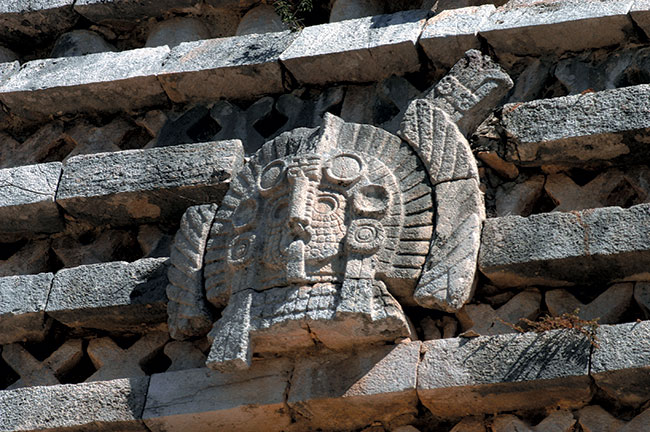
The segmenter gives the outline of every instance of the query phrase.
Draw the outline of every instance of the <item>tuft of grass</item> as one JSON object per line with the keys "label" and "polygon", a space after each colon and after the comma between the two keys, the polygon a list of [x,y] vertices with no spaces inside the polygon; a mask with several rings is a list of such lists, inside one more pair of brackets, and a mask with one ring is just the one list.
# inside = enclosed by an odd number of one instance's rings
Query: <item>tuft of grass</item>
{"label": "tuft of grass", "polygon": [[304,15],[312,11],[313,9],[313,4],[312,0],[274,0],[273,4],[275,11],[284,23],[292,30],[301,30],[304,26]]}

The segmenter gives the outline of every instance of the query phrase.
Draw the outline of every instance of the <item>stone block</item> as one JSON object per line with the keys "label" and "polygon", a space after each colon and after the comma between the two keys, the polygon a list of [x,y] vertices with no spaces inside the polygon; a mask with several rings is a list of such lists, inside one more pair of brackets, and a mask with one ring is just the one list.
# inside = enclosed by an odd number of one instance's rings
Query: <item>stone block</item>
{"label": "stone block", "polygon": [[51,256],[50,249],[51,243],[49,239],[47,240],[33,240],[28,242],[15,253],[5,260],[0,261],[0,277],[15,275],[25,275],[42,273],[47,272],[50,268],[50,260]]}
{"label": "stone block", "polygon": [[646,318],[650,317],[650,282],[639,282],[635,284],[634,291],[634,298],[636,302],[641,308],[645,314]]}
{"label": "stone block", "polygon": [[632,23],[627,14],[634,0],[600,0],[596,1],[568,0],[538,1],[530,0],[514,1],[497,9],[480,27],[479,34],[484,37],[497,54],[536,55],[543,53],[552,53],[557,54],[569,51],[580,51],[625,43],[629,33],[633,31]]}
{"label": "stone block", "polygon": [[635,0],[629,12],[632,19],[635,23],[637,25],[642,29],[646,36],[650,36],[650,0]]}
{"label": "stone block", "polygon": [[271,93],[279,93],[283,91],[283,76],[278,59],[282,53],[296,37],[295,33],[287,31],[275,33],[256,34],[183,43],[173,49],[167,59],[158,77],[170,99],[177,103],[204,101],[212,101],[220,99],[248,99]]}
{"label": "stone block", "polygon": [[53,121],[41,126],[21,143],[11,139],[4,139],[0,151],[0,166],[4,168],[11,168],[56,160],[62,160],[72,148],[73,144],[66,141],[63,122],[57,121]]}
{"label": "stone block", "polygon": [[130,379],[122,379],[105,382],[30,387],[0,392],[0,430],[11,431],[63,430],[76,432],[89,431],[130,431],[147,432],[140,419],[144,408],[149,376]]}
{"label": "stone block", "polygon": [[629,87],[579,95],[540,100],[519,104],[504,105],[502,123],[510,143],[506,157],[521,165],[530,166],[552,165],[584,167],[589,164],[610,165],[620,163],[648,163],[650,159],[650,146],[648,146],[650,123],[650,85],[638,85]]}
{"label": "stone block", "polygon": [[620,431],[625,424],[625,422],[617,419],[598,405],[592,405],[581,409],[577,413],[579,424],[585,432],[601,432]]}
{"label": "stone block", "polygon": [[650,320],[641,322],[600,326],[597,331],[597,336],[599,347],[594,349],[591,364],[591,373],[596,385],[610,397],[626,405],[639,406],[650,398],[650,341],[647,336],[650,329]]}
{"label": "stone block", "polygon": [[190,430],[196,432],[209,432],[217,430],[266,431],[272,432],[286,430],[292,421],[286,406],[285,395],[288,390],[291,365],[287,360],[257,360],[249,370],[232,373],[222,373],[204,368],[158,374],[152,375],[143,417],[146,425],[152,432],[160,432],[174,430]]}
{"label": "stone block", "polygon": [[420,66],[416,47],[416,43],[425,24],[428,11],[417,10],[401,12],[389,15],[381,15],[307,27],[300,34],[287,50],[280,56],[280,60],[301,84],[325,84],[339,82],[366,82],[379,81],[392,75],[401,75],[419,70]]}
{"label": "stone block", "polygon": [[52,34],[60,33],[72,27],[78,18],[73,9],[74,0],[11,0],[0,3],[0,42],[7,43],[33,44],[42,42],[50,38]]}
{"label": "stone block", "polygon": [[131,230],[103,229],[98,232],[93,230],[80,233],[79,237],[66,235],[54,238],[51,243],[51,249],[65,268],[70,268],[85,265],[124,260],[131,261],[141,257],[137,242]]}
{"label": "stone block", "polygon": [[205,23],[199,19],[188,17],[178,17],[162,21],[155,25],[149,33],[145,46],[149,47],[153,47],[166,45],[172,48],[184,42],[206,39],[210,39],[210,33]]}
{"label": "stone block", "polygon": [[236,34],[238,36],[253,34],[257,34],[273,32],[278,32],[288,30],[287,25],[283,23],[273,6],[264,4],[260,4],[247,12],[242,18],[237,27]]}
{"label": "stone block", "polygon": [[56,41],[50,55],[52,57],[69,57],[85,55],[94,53],[109,52],[117,51],[115,47],[104,40],[104,38],[97,33],[87,30],[74,30],[60,36]]}
{"label": "stone block", "polygon": [[128,0],[76,0],[74,6],[74,11],[91,21],[97,23],[130,27],[134,27],[139,20],[145,20],[151,17],[161,17],[167,12],[188,12],[195,8],[202,1],[198,0],[140,0],[136,1]]}
{"label": "stone block", "polygon": [[57,162],[44,164],[25,166],[0,170],[0,218],[3,222],[0,226],[0,233],[49,233],[56,232],[62,229],[63,223],[59,210],[55,202],[55,196],[61,173],[61,163]]}
{"label": "stone block", "polygon": [[148,222],[163,220],[178,220],[188,206],[210,202],[219,202],[227,190],[231,178],[243,166],[243,149],[240,141],[234,140],[159,148],[77,156],[69,159],[65,164],[56,200],[71,215],[97,222],[110,223],[116,225],[130,225],[135,221]]}
{"label": "stone block", "polygon": [[505,287],[538,285],[547,286],[565,286],[577,284],[588,284],[597,281],[601,284],[624,281],[647,280],[650,276],[650,205],[642,204],[626,209],[611,207],[567,213],[558,212],[534,215],[526,218],[515,216],[488,219],[484,225],[479,258],[479,268],[495,285]]}
{"label": "stone block", "polygon": [[421,342],[411,342],[390,347],[372,348],[352,354],[348,353],[343,354],[325,353],[312,357],[302,357],[297,360],[293,373],[287,403],[297,422],[294,426],[297,430],[354,430],[377,421],[387,424],[399,416],[417,415],[416,379],[417,367],[420,357]]}
{"label": "stone block", "polygon": [[107,52],[75,57],[34,60],[23,65],[20,70],[0,85],[0,100],[15,114],[34,120],[41,120],[53,115],[95,112],[131,111],[144,107],[163,104],[169,101],[155,75],[159,70],[169,52],[169,47],[145,48],[119,52]]}
{"label": "stone block", "polygon": [[591,397],[590,380],[588,373],[591,344],[580,332],[568,330],[555,330],[539,334],[531,333],[465,338],[442,339],[423,343],[424,357],[418,368],[418,394],[421,401],[434,415],[447,418],[505,411],[549,408],[559,406],[566,408],[583,406]]}
{"label": "stone block", "polygon": [[554,316],[559,316],[566,313],[572,313],[576,310],[579,310],[578,315],[582,320],[593,320],[597,319],[599,324],[614,324],[625,314],[631,304],[633,295],[634,287],[634,283],[623,283],[613,285],[591,302],[587,304],[583,304],[570,293],[564,289],[550,290],[545,295],[545,301],[550,314]]}
{"label": "stone block", "polygon": [[53,318],[71,327],[78,328],[90,328],[111,331],[135,332],[150,328],[165,328],[166,318],[166,303],[167,267],[165,258],[146,258],[132,263],[116,262],[83,266],[60,270],[54,278],[46,310]]}
{"label": "stone block", "polygon": [[481,25],[495,10],[495,5],[489,4],[487,5],[477,6],[455,9],[444,10],[428,20],[419,41],[426,54],[433,63],[446,67],[451,67],[461,58],[468,49],[480,49],[480,43],[476,35]]}
{"label": "stone block", "polygon": [[35,275],[8,276],[0,278],[0,344],[6,344],[18,341],[42,341],[48,328],[44,313],[53,278],[53,273],[42,273]]}
{"label": "stone block", "polygon": [[506,216],[513,215],[528,216],[532,212],[533,208],[537,201],[541,197],[546,178],[541,175],[535,175],[519,183],[506,183],[498,187],[496,193],[496,208],[497,216]]}

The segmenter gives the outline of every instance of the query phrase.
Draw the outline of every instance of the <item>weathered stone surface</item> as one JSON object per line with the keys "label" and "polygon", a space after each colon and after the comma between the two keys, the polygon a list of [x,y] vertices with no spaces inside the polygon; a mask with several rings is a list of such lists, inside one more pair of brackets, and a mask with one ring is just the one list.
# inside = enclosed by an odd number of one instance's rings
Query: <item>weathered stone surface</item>
{"label": "weathered stone surface", "polygon": [[545,184],[545,177],[541,175],[536,175],[527,179],[520,183],[506,183],[498,187],[496,193],[496,208],[497,216],[507,216],[512,215],[529,216],[538,199],[540,198]]}
{"label": "weathered stone surface", "polygon": [[558,0],[550,2],[540,2],[532,0],[513,1],[495,11],[480,27],[479,33],[499,55],[510,53],[520,55],[538,55],[545,52],[557,54],[568,51],[579,51],[620,44],[626,41],[626,34],[632,31],[632,23],[627,14],[634,0],[603,0],[586,2],[581,0]]}
{"label": "weathered stone surface", "polygon": [[204,142],[212,139],[212,136],[219,131],[220,126],[210,115],[210,110],[205,106],[199,105],[191,108],[181,113],[169,113],[167,120],[165,121],[156,137],[154,147],[160,147],[173,146],[181,144]]}
{"label": "weathered stone surface", "polygon": [[294,426],[297,430],[353,430],[378,421],[386,424],[401,416],[417,414],[416,376],[420,355],[421,342],[412,342],[394,346],[367,350],[353,354],[323,354],[312,357],[302,357],[297,362],[292,377],[287,403],[297,422]]}
{"label": "weathered stone surface", "polygon": [[550,313],[554,316],[559,316],[565,313],[572,313],[576,310],[579,310],[578,315],[581,319],[588,320],[593,320],[598,319],[598,324],[612,324],[617,323],[621,316],[626,312],[632,301],[634,287],[634,283],[623,283],[613,285],[591,302],[587,304],[582,303],[566,290],[562,289],[548,291],[545,295],[545,302]]}
{"label": "weathered stone surface", "polygon": [[20,379],[8,387],[9,390],[29,386],[39,386],[60,384],[57,377],[66,373],[76,366],[83,356],[82,343],[81,339],[72,339],[67,341],[42,362],[38,361],[24,348],[18,344],[5,345],[2,350],[2,358],[12,369],[20,375]]}
{"label": "weathered stone surface", "polygon": [[55,275],[46,311],[57,320],[71,327],[80,328],[91,328],[112,331],[133,332],[149,328],[159,328],[164,325],[166,317],[166,303],[165,288],[167,284],[167,267],[165,258],[146,258],[133,263],[119,262],[96,264],[61,270]]}
{"label": "weathered stone surface", "polygon": [[570,432],[574,431],[575,420],[572,413],[568,411],[555,411],[535,426],[523,421],[514,415],[508,414],[496,416],[491,421],[491,427],[494,432],[547,432],[551,431],[556,432]]}
{"label": "weathered stone surface", "polygon": [[26,243],[15,253],[5,260],[0,260],[0,277],[15,275],[22,275],[43,273],[48,271],[50,267],[50,246],[51,244],[49,240],[33,240]]}
{"label": "weathered stone surface", "polygon": [[6,42],[28,44],[38,43],[48,39],[53,34],[59,33],[72,27],[79,17],[72,10],[74,0],[11,0],[0,3],[0,42]]}
{"label": "weathered stone surface", "polygon": [[171,245],[173,240],[172,236],[161,231],[157,225],[139,225],[138,230],[137,241],[145,257],[157,258],[169,256]]}
{"label": "weathered stone surface", "polygon": [[648,271],[650,260],[650,205],[642,204],[626,209],[612,207],[569,213],[552,213],[533,215],[527,218],[516,216],[488,219],[484,225],[479,264],[481,271],[495,284],[501,286],[528,286],[532,285],[559,286],[598,282],[602,284],[621,281],[647,280],[650,276]]}
{"label": "weathered stone surface", "polygon": [[451,429],[450,432],[485,432],[487,431],[485,423],[481,417],[466,417],[462,420]]}
{"label": "weathered stone surface", "polygon": [[471,331],[481,335],[494,335],[516,332],[513,328],[504,323],[508,323],[512,325],[521,326],[520,319],[525,319],[534,320],[538,315],[540,310],[541,296],[540,292],[536,289],[530,289],[519,293],[502,306],[495,310],[489,305],[485,304],[480,304],[476,305],[472,304],[465,305],[456,315],[460,321],[463,331]]}
{"label": "weathered stone surface", "polygon": [[379,81],[393,74],[400,75],[418,70],[420,66],[416,48],[416,43],[427,18],[427,11],[408,11],[387,15],[382,15],[308,27],[305,28],[287,50],[280,56],[280,60],[301,84],[323,84],[339,82],[358,82]]}
{"label": "weathered stone surface", "polygon": [[640,406],[650,397],[650,342],[647,337],[650,326],[650,321],[642,321],[642,322],[600,326],[597,331],[597,336],[599,347],[594,349],[591,364],[591,373],[597,386],[609,396],[626,405]]}
{"label": "weathered stone surface", "polygon": [[148,36],[145,47],[153,47],[165,45],[172,48],[184,42],[206,39],[210,38],[210,33],[205,23],[197,18],[183,17],[167,19],[159,23],[152,28]]}
{"label": "weathered stone surface", "polygon": [[[10,49],[0,45],[0,63],[12,63],[19,59],[18,55]],[[0,74],[2,73],[4,72],[0,72]]]}
{"label": "weathered stone surface", "polygon": [[273,109],[274,101],[272,97],[263,97],[244,110],[225,100],[217,101],[210,111],[210,116],[218,123],[221,128],[217,134],[212,139],[216,140],[233,139],[238,139],[242,141],[246,154],[255,153],[264,143],[266,139],[258,130],[255,126],[262,120],[266,118],[272,113]]}
{"label": "weathered stone surface", "polygon": [[650,318],[650,282],[636,282],[634,289],[634,299],[644,312],[646,314],[646,318]]}
{"label": "weathered stone surface", "polygon": [[143,418],[149,430],[156,432],[185,429],[200,432],[210,432],[215,430],[280,431],[287,429],[291,422],[284,397],[288,387],[291,364],[284,360],[259,360],[249,370],[233,373],[222,373],[203,368],[152,375]]}
{"label": "weathered stone surface", "polygon": [[87,350],[89,356],[93,364],[97,369],[90,377],[86,379],[86,382],[97,381],[104,381],[119,378],[128,378],[142,376],[146,375],[142,368],[145,363],[150,360],[161,350],[169,339],[169,335],[165,332],[156,332],[152,333],[147,333],[127,349],[120,348],[112,339],[108,337],[93,339],[89,342]]}
{"label": "weathered stone surface", "polygon": [[137,127],[132,123],[123,118],[119,117],[104,126],[98,127],[87,122],[79,122],[70,130],[66,132],[66,138],[75,147],[62,159],[66,161],[71,157],[82,154],[89,154],[122,151],[120,146],[128,135],[136,131]]}
{"label": "weathered stone surface", "polygon": [[[532,59],[530,64],[521,72],[516,81],[514,88],[507,102],[511,103],[534,100],[540,97],[545,88],[548,79],[551,73],[551,69],[553,65],[549,60]],[[558,65],[555,70],[557,71]]]}
{"label": "weathered stone surface", "polygon": [[477,37],[478,30],[482,24],[496,10],[493,4],[448,10],[444,10],[429,19],[419,40],[420,44],[431,61],[444,67],[451,67],[461,58],[467,50],[480,48],[480,43]]}
{"label": "weathered stone surface", "polygon": [[0,166],[7,168],[46,162],[50,162],[54,160],[61,160],[70,152],[74,145],[67,142],[63,123],[59,121],[52,121],[39,128],[21,143],[9,138],[4,140],[2,148],[0,151]]}
{"label": "weathered stone surface", "polygon": [[281,133],[301,127],[316,127],[322,124],[325,113],[333,109],[344,101],[344,94],[347,99],[348,94],[345,88],[336,86],[325,89],[321,94],[313,98],[301,98],[296,94],[293,93],[280,95],[277,100],[274,108],[288,120],[270,137],[275,137]]}
{"label": "weathered stone surface", "polygon": [[162,16],[167,12],[188,12],[194,10],[201,0],[140,0],[136,1],[128,0],[76,0],[74,4],[74,10],[81,15],[93,22],[111,25],[116,25],[129,28],[135,26],[141,20],[153,17],[158,17]]}
{"label": "weathered stone surface", "polygon": [[165,63],[158,77],[170,99],[176,103],[203,101],[213,101],[219,99],[248,99],[271,93],[279,93],[283,91],[282,74],[278,59],[296,37],[296,33],[284,32],[250,35],[183,43],[172,50]]}
{"label": "weathered stone surface", "polygon": [[104,229],[97,236],[97,231],[86,231],[78,237],[66,235],[52,239],[51,248],[59,261],[67,268],[78,267],[78,266],[124,260],[125,261],[132,261],[140,257],[137,243],[132,232],[128,230]]}
{"label": "weathered stone surface", "polygon": [[44,337],[47,330],[47,325],[44,313],[53,277],[53,273],[42,273],[34,275],[7,276],[0,279],[0,344],[6,344],[22,340],[41,341]]}
{"label": "weathered stone surface", "polygon": [[86,30],[74,30],[60,36],[56,41],[50,55],[52,57],[73,57],[96,53],[117,51],[115,47],[104,40],[102,36],[94,32]]}
{"label": "weathered stone surface", "polygon": [[335,22],[360,18],[368,16],[380,15],[384,13],[384,3],[378,0],[336,0],[331,8],[330,15],[330,22]]}
{"label": "weathered stone surface", "polygon": [[204,367],[206,359],[206,355],[204,354],[191,342],[172,341],[166,344],[164,348],[164,353],[172,362],[172,363],[167,370],[169,372],[173,371],[200,368]]}
{"label": "weathered stone surface", "polygon": [[624,426],[625,422],[617,419],[606,411],[601,407],[597,405],[591,405],[593,406],[588,406],[578,411],[578,423],[585,432],[610,432],[619,431]]}
{"label": "weathered stone surface", "polygon": [[647,96],[650,91],[650,85],[639,85],[619,89],[534,101],[521,104],[509,104],[504,107],[502,123],[512,145],[506,155],[509,159],[526,166],[554,165],[577,166],[583,167],[588,164],[637,163],[647,163],[650,159],[650,151],[647,143],[648,139],[650,100]]}
{"label": "weathered stone surface", "polygon": [[166,47],[157,47],[118,52],[108,52],[75,57],[35,60],[24,64],[21,69],[0,86],[0,99],[13,113],[32,119],[42,119],[52,115],[71,113],[130,111],[139,108],[166,103],[168,99],[155,75],[159,70],[170,49]]}
{"label": "weathered stone surface", "polygon": [[635,0],[629,12],[632,19],[643,31],[647,35],[645,36],[650,36],[650,0]]}
{"label": "weathered stone surface", "polygon": [[35,233],[42,232],[49,233],[59,231],[63,226],[57,205],[55,203],[55,196],[61,173],[61,163],[54,162],[45,164],[33,165],[0,170],[0,217],[3,221],[0,228],[0,232],[7,233]]}
{"label": "weathered stone surface", "polygon": [[457,311],[469,300],[473,293],[477,275],[477,259],[480,243],[480,234],[485,215],[484,204],[478,183],[474,178],[440,183],[435,187],[436,205],[436,224],[426,264],[414,293],[414,299],[419,305],[451,312]]}
{"label": "weathered stone surface", "polygon": [[591,398],[590,379],[588,375],[590,344],[586,337],[576,331],[563,330],[546,332],[541,334],[529,333],[513,335],[485,336],[470,339],[462,338],[444,339],[422,343],[425,354],[418,371],[418,394],[422,403],[435,415],[447,418],[503,411],[545,408],[560,406],[567,408],[582,406]]}
{"label": "weathered stone surface", "polygon": [[0,391],[0,431],[33,431],[58,428],[78,432],[91,430],[98,431],[129,431],[147,432],[140,419],[143,412],[149,377],[115,380],[107,382],[31,387],[7,391]]}
{"label": "weathered stone surface", "polygon": [[220,201],[231,178],[243,165],[243,151],[240,142],[235,140],[141,150],[131,150],[121,152],[79,156],[69,159],[64,168],[57,196],[57,203],[74,216],[89,219],[93,221],[127,225],[136,220],[142,222],[175,219],[190,205]]}
{"label": "weathered stone surface", "polygon": [[628,422],[621,430],[621,432],[642,432],[646,430],[650,427],[650,409],[645,409],[645,410]]}
{"label": "weathered stone surface", "polygon": [[251,34],[259,34],[273,32],[278,32],[288,30],[287,26],[282,21],[272,5],[260,4],[247,12],[242,18],[238,26],[237,25],[236,35],[239,36]]}

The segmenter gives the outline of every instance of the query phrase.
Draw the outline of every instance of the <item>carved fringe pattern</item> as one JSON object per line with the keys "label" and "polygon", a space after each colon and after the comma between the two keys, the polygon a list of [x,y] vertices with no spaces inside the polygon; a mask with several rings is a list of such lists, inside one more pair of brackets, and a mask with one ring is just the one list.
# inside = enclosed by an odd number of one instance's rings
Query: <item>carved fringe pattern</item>
{"label": "carved fringe pattern", "polygon": [[170,256],[170,265],[168,273],[169,283],[167,287],[169,326],[171,336],[175,339],[184,339],[205,334],[209,331],[212,323],[212,318],[204,298],[203,277],[202,271],[203,257],[210,226],[218,206],[214,204],[189,207],[182,218],[180,228],[176,234]]}

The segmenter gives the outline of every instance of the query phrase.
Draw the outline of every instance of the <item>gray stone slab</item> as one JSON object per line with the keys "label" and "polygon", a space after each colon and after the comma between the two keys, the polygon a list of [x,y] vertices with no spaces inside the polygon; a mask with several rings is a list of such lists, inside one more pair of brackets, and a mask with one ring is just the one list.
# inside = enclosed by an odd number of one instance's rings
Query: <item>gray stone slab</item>
{"label": "gray stone slab", "polygon": [[572,0],[539,1],[531,0],[510,1],[496,11],[481,25],[479,34],[484,37],[497,54],[538,55],[542,53],[559,53],[569,51],[579,51],[626,43],[628,33],[633,32],[632,22],[627,14],[634,0],[598,0],[592,1]]}
{"label": "gray stone slab", "polygon": [[184,430],[199,432],[211,432],[216,430],[275,431],[286,430],[292,421],[285,403],[285,394],[288,387],[291,365],[287,360],[258,360],[249,370],[232,373],[221,373],[206,368],[156,374],[152,376],[143,417],[146,425],[153,432]]}
{"label": "gray stone slab", "polygon": [[630,15],[633,21],[642,29],[646,36],[650,36],[650,0],[635,0],[630,10]]}
{"label": "gray stone slab", "polygon": [[0,431],[25,431],[60,430],[80,432],[91,431],[147,431],[140,419],[144,407],[149,377],[136,378],[90,383],[30,387],[13,390],[0,391]]}
{"label": "gray stone slab", "polygon": [[54,34],[62,32],[72,27],[78,18],[73,9],[74,0],[3,0],[0,5],[0,42],[29,44],[49,39]]}
{"label": "gray stone slab", "polygon": [[650,398],[650,340],[648,336],[650,329],[650,320],[641,322],[600,326],[597,332],[599,347],[595,349],[593,353],[591,373],[597,386],[611,397],[625,404],[639,406]]}
{"label": "gray stone slab", "polygon": [[55,196],[61,172],[61,163],[57,162],[26,166],[0,170],[0,218],[2,222],[0,229],[0,233],[29,233],[40,232],[49,233],[56,232],[62,229],[63,223],[59,210],[55,202]]}
{"label": "gray stone slab", "polygon": [[143,222],[163,220],[178,220],[187,207],[198,204],[219,202],[228,188],[231,178],[243,166],[243,149],[240,141],[232,140],[147,149],[77,156],[69,159],[65,164],[56,200],[67,212],[76,217],[117,225],[129,225],[136,221]]}
{"label": "gray stone slab", "polygon": [[472,49],[480,49],[480,42],[477,35],[480,26],[495,10],[495,5],[489,4],[487,5],[477,6],[455,9],[443,10],[428,20],[420,38],[419,43],[431,61],[444,67],[450,67],[463,57],[466,51]]}
{"label": "gray stone slab", "polygon": [[166,330],[167,315],[166,310],[167,298],[165,292],[167,281],[167,267],[165,258],[145,258],[132,263],[116,262],[87,265],[74,268],[61,270],[55,275],[46,309],[48,315],[70,327],[99,329],[110,331],[133,332],[151,329]]}
{"label": "gray stone slab", "polygon": [[550,99],[538,100],[521,104],[509,104],[504,106],[502,122],[511,144],[506,157],[511,160],[526,166],[554,165],[583,167],[588,164],[641,163],[650,161],[650,85],[638,85],[629,87]]}
{"label": "gray stone slab", "polygon": [[412,342],[392,346],[370,349],[354,353],[320,353],[313,357],[302,357],[296,360],[287,402],[290,409],[297,421],[293,426],[297,430],[355,430],[378,421],[387,424],[400,416],[417,415],[416,378],[421,346],[421,342]]}
{"label": "gray stone slab", "polygon": [[0,278],[0,344],[7,344],[23,340],[34,341],[42,341],[48,328],[44,313],[53,277],[53,273],[42,273],[35,275],[8,276]]}
{"label": "gray stone slab", "polygon": [[141,0],[137,1],[129,0],[77,0],[74,5],[75,11],[89,20],[98,23],[114,24],[115,22],[126,23],[131,22],[131,26],[135,26],[138,20],[147,19],[151,17],[160,17],[169,12],[177,13],[188,12],[200,4],[202,0]]}
{"label": "gray stone slab", "polygon": [[650,279],[650,204],[641,204],[630,208],[610,207],[567,213],[556,212],[534,215],[529,217],[509,216],[487,220],[484,225],[479,258],[479,269],[495,284],[501,286],[561,286],[579,284],[618,282]]}
{"label": "gray stone slab", "polygon": [[401,12],[389,15],[380,15],[308,27],[303,30],[295,41],[280,57],[281,61],[298,81],[303,84],[324,84],[338,82],[364,82],[379,81],[392,75],[401,75],[419,70],[420,66],[416,44],[426,21],[428,11],[418,10]]}
{"label": "gray stone slab", "polygon": [[20,63],[17,59],[16,61],[6,62],[0,64],[0,85],[6,81],[17,72],[19,71],[20,67]]}
{"label": "gray stone slab", "polygon": [[425,354],[418,370],[418,394],[422,403],[436,416],[448,418],[504,411],[549,408],[557,406],[572,407],[581,407],[591,398],[590,381],[588,370],[591,345],[587,338],[578,332],[570,330],[557,330],[539,334],[535,333],[515,334],[470,338],[452,338],[424,342],[423,347]]}
{"label": "gray stone slab", "polygon": [[76,57],[34,60],[23,65],[21,69],[0,86],[0,100],[15,114],[32,119],[41,119],[65,113],[74,113],[132,111],[136,109],[165,103],[169,101],[155,75],[159,70],[169,52],[169,47],[145,48],[119,52],[105,52]]}
{"label": "gray stone slab", "polygon": [[170,99],[175,102],[202,101],[212,101],[223,98],[248,99],[270,93],[278,93],[283,91],[283,77],[278,59],[280,55],[296,37],[295,33],[287,31],[274,33],[239,36],[182,43],[172,50],[159,76],[161,82]]}

